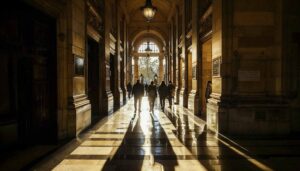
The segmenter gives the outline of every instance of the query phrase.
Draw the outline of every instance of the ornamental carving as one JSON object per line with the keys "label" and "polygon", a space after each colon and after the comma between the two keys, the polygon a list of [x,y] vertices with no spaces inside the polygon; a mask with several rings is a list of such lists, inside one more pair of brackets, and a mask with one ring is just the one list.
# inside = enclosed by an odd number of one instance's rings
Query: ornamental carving
{"label": "ornamental carving", "polygon": [[200,21],[199,33],[200,37],[202,37],[209,33],[212,29],[212,15],[208,15],[210,16],[207,16],[204,20]]}
{"label": "ornamental carving", "polygon": [[99,3],[98,5],[97,1],[93,0],[89,0],[87,3],[88,8],[87,19],[87,24],[92,27],[95,31],[99,32],[101,31],[102,21],[102,20],[100,16],[98,11],[99,9]]}
{"label": "ornamental carving", "polygon": [[198,9],[199,13],[198,16],[203,16],[211,5],[212,5],[212,0],[202,0],[201,3],[197,3],[199,4],[199,8]]}

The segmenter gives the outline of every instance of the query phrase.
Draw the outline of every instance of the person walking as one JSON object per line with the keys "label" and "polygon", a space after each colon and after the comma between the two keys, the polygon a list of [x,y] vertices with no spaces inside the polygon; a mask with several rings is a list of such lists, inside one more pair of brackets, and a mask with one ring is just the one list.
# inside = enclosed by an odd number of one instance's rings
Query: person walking
{"label": "person walking", "polygon": [[165,104],[165,99],[167,98],[168,94],[168,88],[163,80],[162,82],[158,89],[160,100],[161,109],[164,110]]}
{"label": "person walking", "polygon": [[148,84],[146,82],[145,87],[145,91],[147,97],[148,91]]}
{"label": "person walking", "polygon": [[132,93],[134,97],[134,113],[136,113],[137,107],[137,102],[138,104],[139,112],[141,112],[141,101],[144,94],[144,87],[140,82],[138,79],[135,85],[134,85],[132,89]]}
{"label": "person walking", "polygon": [[156,86],[155,86],[153,81],[151,81],[151,83],[148,87],[148,91],[147,95],[148,93],[148,98],[149,102],[150,112],[153,112],[154,110],[154,106],[155,100],[157,96],[157,93]]}
{"label": "person walking", "polygon": [[212,83],[213,82],[209,81],[207,83],[205,94],[206,103],[208,103],[208,99],[209,99],[212,92]]}
{"label": "person walking", "polygon": [[130,100],[132,92],[132,87],[131,82],[129,82],[126,87],[127,87],[128,97]]}
{"label": "person walking", "polygon": [[172,108],[173,99],[175,95],[175,88],[174,83],[173,85],[171,81],[169,81],[168,88],[168,94],[169,108]]}

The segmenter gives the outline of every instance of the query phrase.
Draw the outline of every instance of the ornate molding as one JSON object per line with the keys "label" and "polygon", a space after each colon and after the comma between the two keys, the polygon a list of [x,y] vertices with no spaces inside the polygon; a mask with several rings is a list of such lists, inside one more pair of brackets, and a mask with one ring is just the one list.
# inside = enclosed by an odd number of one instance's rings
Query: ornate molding
{"label": "ornate molding", "polygon": [[186,35],[186,38],[189,39],[192,37],[192,29],[190,29]]}
{"label": "ornate molding", "polygon": [[200,17],[204,15],[208,9],[212,6],[212,1],[214,0],[202,0],[200,4],[199,2],[198,12],[199,10],[199,15]]}
{"label": "ornate molding", "polygon": [[113,34],[110,33],[109,36],[110,34],[110,53],[114,55],[115,55],[116,51],[116,39],[113,35]]}
{"label": "ornate molding", "polygon": [[181,48],[182,48],[183,44],[183,40],[184,36],[182,34],[179,39],[179,43],[178,47]]}
{"label": "ornate molding", "polygon": [[87,14],[87,30],[88,34],[96,40],[100,38],[100,33],[103,20],[102,19],[100,15],[98,10],[99,8],[99,4],[94,0],[88,0],[87,3],[87,9],[88,7]]}
{"label": "ornate molding", "polygon": [[90,103],[90,102],[86,94],[79,94],[81,95],[76,95],[68,97],[68,109],[76,109],[83,106],[91,104]]}
{"label": "ornate molding", "polygon": [[200,38],[201,38],[207,34],[212,31],[212,15],[210,15],[208,16],[202,20],[201,19],[199,26],[200,24],[199,30],[199,34]]}

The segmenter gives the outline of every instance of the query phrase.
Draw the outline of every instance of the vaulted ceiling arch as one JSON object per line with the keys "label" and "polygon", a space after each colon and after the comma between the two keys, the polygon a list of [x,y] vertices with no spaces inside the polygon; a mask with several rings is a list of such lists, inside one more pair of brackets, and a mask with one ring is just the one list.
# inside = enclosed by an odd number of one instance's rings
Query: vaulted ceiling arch
{"label": "vaulted ceiling arch", "polygon": [[[169,25],[170,27],[169,19],[177,4],[179,0],[152,0],[152,4],[157,8],[157,11],[154,17],[149,24],[146,20],[140,8],[145,5],[145,0],[123,0],[122,4],[126,10],[127,14],[129,18],[128,28],[129,32],[129,39],[131,43],[131,45],[135,45],[135,41],[139,38],[145,36],[143,35],[147,34],[151,36],[155,36],[154,38],[159,40],[157,41],[162,42],[162,47],[166,47],[166,45],[169,40]],[[149,29],[150,27],[149,32],[148,31],[148,27]]]}
{"label": "vaulted ceiling arch", "polygon": [[161,53],[164,49],[164,46],[162,42],[156,37],[155,36],[149,37],[146,36],[144,37],[145,36],[138,38],[135,42],[133,46],[135,51],[137,51],[141,44],[145,43],[143,42],[149,42],[147,41],[155,43],[158,47]]}
{"label": "vaulted ceiling arch", "polygon": [[155,30],[141,30],[140,32],[136,33],[134,37],[132,39],[132,44],[133,46],[136,45],[136,40],[140,39],[138,38],[146,37],[151,38],[151,37],[155,39],[160,42],[161,46],[165,46],[166,45],[166,41],[163,35],[159,32]]}

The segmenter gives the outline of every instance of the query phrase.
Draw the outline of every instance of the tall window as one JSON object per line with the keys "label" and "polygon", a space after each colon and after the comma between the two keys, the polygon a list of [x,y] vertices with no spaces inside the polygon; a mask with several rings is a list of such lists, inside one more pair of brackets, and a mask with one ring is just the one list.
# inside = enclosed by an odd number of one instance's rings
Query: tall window
{"label": "tall window", "polygon": [[[152,53],[159,53],[159,49],[157,45],[153,42],[149,42],[149,44],[149,46],[152,51]],[[147,48],[147,44],[148,44],[147,42],[143,42],[145,43],[141,44],[138,50],[139,53],[145,53],[145,49]]]}
{"label": "tall window", "polygon": [[149,83],[154,80],[154,77],[156,73],[158,76],[159,68],[159,58],[158,56],[154,56],[152,57],[140,57],[139,60],[139,74],[142,74],[144,78],[143,81],[144,81],[143,83],[151,84]]}

